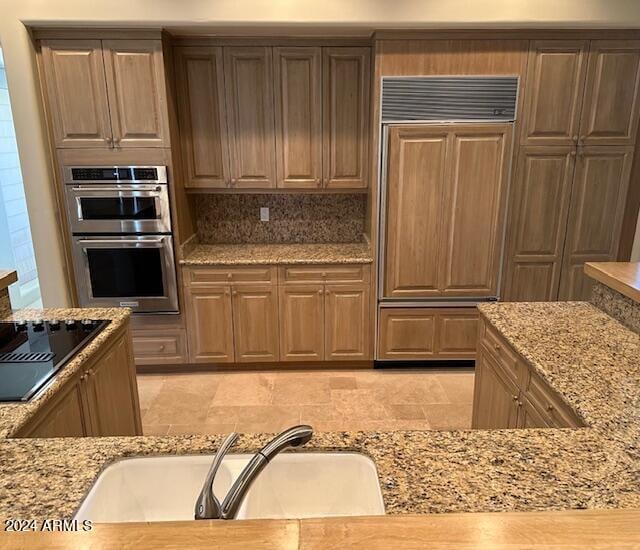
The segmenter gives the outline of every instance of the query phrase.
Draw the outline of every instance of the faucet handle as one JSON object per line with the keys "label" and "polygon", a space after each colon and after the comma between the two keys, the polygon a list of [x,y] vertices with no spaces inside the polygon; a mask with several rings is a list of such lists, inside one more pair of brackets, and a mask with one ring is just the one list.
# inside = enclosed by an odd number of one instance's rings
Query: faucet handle
{"label": "faucet handle", "polygon": [[212,519],[221,517],[221,506],[219,501],[213,491],[213,483],[218,470],[225,456],[237,440],[239,436],[237,432],[231,432],[225,439],[218,449],[215,456],[195,505],[195,519]]}

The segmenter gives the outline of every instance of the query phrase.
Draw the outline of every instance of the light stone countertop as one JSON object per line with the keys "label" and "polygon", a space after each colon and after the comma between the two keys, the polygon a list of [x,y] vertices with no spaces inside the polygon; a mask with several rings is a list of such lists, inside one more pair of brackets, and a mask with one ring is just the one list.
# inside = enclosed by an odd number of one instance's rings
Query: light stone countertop
{"label": "light stone countertop", "polygon": [[3,320],[15,320],[56,319],[60,320],[71,319],[81,320],[87,318],[111,321],[107,326],[55,375],[51,382],[30,401],[26,403],[0,403],[0,438],[12,437],[36,412],[45,403],[76,373],[90,360],[94,357],[101,347],[107,341],[129,321],[130,310],[126,308],[51,308],[49,309],[26,309],[15,311]]}
{"label": "light stone countertop", "polygon": [[371,263],[373,258],[369,243],[307,244],[198,244],[179,262],[183,265],[192,266],[278,265],[295,264],[352,264]]}
{"label": "light stone countertop", "polygon": [[[596,508],[640,508],[640,424],[637,411],[640,397],[639,336],[587,303],[507,304],[480,305],[482,313],[589,424],[589,428],[569,429],[365,432],[316,433],[304,450],[355,450],[371,456],[376,461],[387,514],[414,514],[440,512],[518,511]],[[136,455],[214,453],[223,436],[195,436],[82,438],[35,440],[0,439],[0,515],[4,517],[69,517],[75,511],[100,471],[114,459]],[[235,449],[239,452],[256,451],[270,436],[244,434]]]}

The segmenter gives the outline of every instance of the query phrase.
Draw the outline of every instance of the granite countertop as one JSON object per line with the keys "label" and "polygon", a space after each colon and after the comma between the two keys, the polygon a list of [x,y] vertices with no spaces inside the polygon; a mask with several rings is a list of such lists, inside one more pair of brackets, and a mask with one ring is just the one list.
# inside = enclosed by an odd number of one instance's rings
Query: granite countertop
{"label": "granite countertop", "polygon": [[79,320],[87,318],[98,319],[107,319],[112,321],[57,374],[45,389],[39,392],[36,397],[27,403],[0,403],[0,438],[12,437],[14,433],[28,421],[42,405],[58,391],[63,384],[77,373],[105,342],[129,320],[130,310],[126,308],[86,308],[82,309],[66,308],[51,308],[49,309],[25,309],[14,312],[3,320],[66,319],[74,319]]}
{"label": "granite countertop", "polygon": [[[567,429],[365,432],[316,433],[304,450],[356,450],[372,457],[377,466],[387,514],[412,514],[442,512],[510,511],[640,507],[640,423],[638,417],[640,392],[639,337],[596,308],[585,303],[529,304],[486,304],[479,307],[489,322],[504,334],[541,375],[549,381],[589,424],[589,428]],[[4,517],[68,517],[75,511],[102,468],[115,459],[135,455],[213,453],[223,436],[181,436],[175,437],[85,438],[37,440],[0,440],[0,515]],[[236,449],[239,453],[255,451],[270,437],[265,434],[241,436]]]}
{"label": "granite countertop", "polygon": [[348,264],[371,263],[373,258],[369,243],[339,243],[336,244],[198,244],[179,262],[183,265],[195,266],[232,265],[321,264]]}

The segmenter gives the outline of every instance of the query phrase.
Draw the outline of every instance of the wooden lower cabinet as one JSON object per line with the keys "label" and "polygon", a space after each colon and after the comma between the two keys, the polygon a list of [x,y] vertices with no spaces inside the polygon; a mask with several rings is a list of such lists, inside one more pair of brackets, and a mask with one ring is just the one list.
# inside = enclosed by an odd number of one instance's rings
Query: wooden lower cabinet
{"label": "wooden lower cabinet", "polygon": [[519,390],[501,371],[486,350],[480,348],[476,362],[472,428],[484,429],[516,428],[518,421],[518,408]]}
{"label": "wooden lower cabinet", "polygon": [[309,285],[284,285],[279,288],[280,316],[280,337],[281,361],[319,361],[324,360],[324,328],[323,324],[324,310],[324,284],[311,284]]}
{"label": "wooden lower cabinet", "polygon": [[278,316],[277,287],[273,285],[251,285],[243,286],[237,285],[232,291],[233,334],[235,358],[235,362],[276,361],[279,356],[278,333]]}
{"label": "wooden lower cabinet", "polygon": [[363,360],[368,358],[370,328],[369,323],[369,296],[368,287],[361,285],[325,285],[325,309],[324,313],[325,360]]}
{"label": "wooden lower cabinet", "polygon": [[136,365],[182,364],[187,362],[187,353],[186,334],[184,329],[161,329],[137,330],[133,332],[133,344],[134,356]]}
{"label": "wooden lower cabinet", "polygon": [[109,347],[97,358],[72,377],[36,414],[15,436],[39,438],[54,437],[114,436],[142,435],[142,431],[136,378],[131,343],[128,331],[123,331]]}
{"label": "wooden lower cabinet", "polygon": [[476,308],[381,308],[379,316],[378,347],[378,359],[383,360],[457,359],[474,359],[476,355],[478,316]]}
{"label": "wooden lower cabinet", "polygon": [[579,427],[584,426],[584,422],[577,415],[561,398],[494,329],[482,320],[481,334],[476,365],[472,422],[472,427],[478,429],[541,428],[552,427],[556,428]]}

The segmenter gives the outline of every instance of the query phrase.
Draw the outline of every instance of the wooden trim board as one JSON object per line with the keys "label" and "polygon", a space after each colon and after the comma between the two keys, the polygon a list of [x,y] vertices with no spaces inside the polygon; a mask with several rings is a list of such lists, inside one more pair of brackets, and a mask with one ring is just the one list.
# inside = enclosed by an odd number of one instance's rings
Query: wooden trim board
{"label": "wooden trim board", "polygon": [[640,262],[587,262],[584,267],[584,271],[586,275],[621,293],[625,296],[635,301],[640,303]]}

